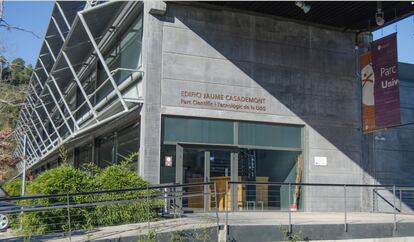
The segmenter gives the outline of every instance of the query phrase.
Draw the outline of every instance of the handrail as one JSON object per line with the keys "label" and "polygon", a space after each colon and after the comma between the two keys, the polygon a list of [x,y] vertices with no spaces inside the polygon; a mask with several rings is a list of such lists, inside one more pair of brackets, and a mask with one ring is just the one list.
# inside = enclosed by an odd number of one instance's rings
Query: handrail
{"label": "handrail", "polygon": [[103,190],[87,192],[67,193],[58,194],[44,195],[39,195],[19,196],[15,196],[4,198],[0,198],[0,201],[12,201],[32,199],[49,198],[55,198],[71,196],[92,195],[98,194],[113,193],[123,192],[140,191],[145,191],[148,189],[154,189],[171,188],[186,187],[206,185],[212,185],[215,183],[211,182],[205,182],[201,183],[193,183],[181,184],[159,185],[152,185],[139,188],[114,189],[108,190]]}
{"label": "handrail", "polygon": [[245,181],[229,181],[229,184],[238,184],[259,185],[290,185],[311,186],[327,186],[342,187],[346,186],[347,187],[374,187],[385,188],[387,187],[391,188],[395,186],[397,188],[414,188],[414,185],[393,185],[389,184],[381,185],[358,184],[351,184],[341,183],[343,184],[335,183],[296,183],[276,182],[265,182]]}

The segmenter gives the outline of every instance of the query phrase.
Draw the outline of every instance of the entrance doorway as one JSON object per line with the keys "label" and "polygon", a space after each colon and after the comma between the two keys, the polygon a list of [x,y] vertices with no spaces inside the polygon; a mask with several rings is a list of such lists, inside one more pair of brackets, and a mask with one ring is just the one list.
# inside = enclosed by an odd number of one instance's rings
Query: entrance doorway
{"label": "entrance doorway", "polygon": [[[230,202],[230,199],[225,197],[226,187],[226,183],[236,178],[237,174],[237,159],[238,151],[233,147],[188,145],[177,144],[177,150],[176,183],[191,183],[214,182],[216,186],[217,198],[216,200],[213,193],[213,187],[205,187],[203,188],[199,186],[184,188],[186,194],[207,194],[203,196],[191,196],[183,198],[182,203],[183,207],[193,210],[199,210],[210,211],[216,208],[221,211],[225,210],[226,206],[225,201]],[[231,189],[229,185],[226,189]]]}

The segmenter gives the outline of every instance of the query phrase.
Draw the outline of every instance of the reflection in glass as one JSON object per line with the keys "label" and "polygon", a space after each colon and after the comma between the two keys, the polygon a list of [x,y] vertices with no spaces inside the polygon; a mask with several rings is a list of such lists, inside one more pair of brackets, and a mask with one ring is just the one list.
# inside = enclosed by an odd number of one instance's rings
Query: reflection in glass
{"label": "reflection in glass", "polygon": [[[298,172],[298,160],[300,156],[300,152],[292,151],[263,150],[255,149],[241,149],[239,155],[239,178],[241,181],[264,182],[278,182],[293,183],[297,181],[297,174],[301,175],[301,172]],[[268,209],[286,209],[290,206],[289,201],[288,186],[260,184],[261,185],[245,185],[240,189],[244,189],[241,200],[237,203],[240,209]],[[294,188],[291,191],[291,198],[293,198]]]}

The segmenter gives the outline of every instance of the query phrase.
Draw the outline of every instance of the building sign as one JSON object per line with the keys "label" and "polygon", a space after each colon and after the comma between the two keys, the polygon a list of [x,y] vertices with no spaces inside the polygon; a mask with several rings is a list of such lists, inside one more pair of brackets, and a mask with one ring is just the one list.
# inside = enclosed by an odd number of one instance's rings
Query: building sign
{"label": "building sign", "polygon": [[370,132],[376,130],[375,125],[375,113],[374,90],[374,73],[372,68],[371,53],[367,52],[360,56],[361,82],[362,80],[362,123],[364,132]]}
{"label": "building sign", "polygon": [[372,66],[375,78],[374,87],[375,113],[375,124],[377,128],[384,128],[400,124],[401,120],[400,113],[400,105],[399,82],[398,67],[397,48],[396,33],[372,42],[371,46]]}
{"label": "building sign", "polygon": [[185,90],[180,90],[180,104],[184,106],[202,107],[206,107],[222,109],[228,109],[238,111],[251,111],[266,112],[266,99],[262,97],[253,96],[245,95],[232,95],[221,92],[204,92]]}
{"label": "building sign", "polygon": [[314,162],[315,166],[327,166],[327,157],[316,156],[315,158],[314,156]]}

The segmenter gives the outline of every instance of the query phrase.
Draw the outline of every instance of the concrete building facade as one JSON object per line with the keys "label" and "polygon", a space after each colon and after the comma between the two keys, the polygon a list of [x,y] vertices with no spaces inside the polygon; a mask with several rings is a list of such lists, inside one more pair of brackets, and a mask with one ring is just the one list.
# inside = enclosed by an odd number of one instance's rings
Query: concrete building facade
{"label": "concrete building facade", "polygon": [[[118,2],[103,4],[85,9],[74,18],[56,58],[51,68],[40,81],[39,88],[56,79],[58,88],[49,92],[61,97],[54,101],[63,107],[54,113],[67,123],[66,136],[49,134],[51,149],[42,149],[41,134],[36,134],[44,122],[53,124],[53,116],[47,122],[49,107],[32,127],[30,150],[34,150],[29,167],[20,166],[35,172],[56,162],[59,148],[62,144],[73,154],[71,160],[76,165],[91,161],[104,166],[121,160],[134,152],[139,152],[136,167],[140,176],[154,184],[175,182],[182,183],[213,181],[218,182],[229,181],[370,184],[412,184],[411,176],[414,166],[411,161],[414,155],[412,127],[407,126],[365,136],[361,130],[361,89],[358,60],[361,49],[357,47],[360,32],[283,18],[266,14],[207,4],[164,2]],[[335,211],[343,209],[342,199],[343,189],[314,191],[312,187],[302,188],[299,208],[308,211],[328,210]],[[240,196],[242,208],[247,201],[262,202],[266,207],[285,208],[290,205],[286,200],[287,189],[266,187],[263,191],[247,188]],[[414,78],[411,65],[401,64],[402,76],[401,93],[404,119],[410,120],[414,117],[412,97]],[[367,189],[350,189],[348,196],[348,209],[355,211],[367,211],[372,209],[372,192]],[[63,83],[79,83],[78,91],[72,97]],[[59,76],[59,60],[64,58],[69,65],[61,68],[69,75]],[[70,113],[79,109],[79,102],[90,108],[77,116]],[[37,96],[36,102],[43,103],[34,86],[31,96]],[[83,49],[81,40],[90,47]],[[92,28],[89,34],[84,22]],[[36,113],[26,112],[35,117]],[[108,103],[100,104],[103,99]],[[25,136],[23,131],[19,139]]]}

